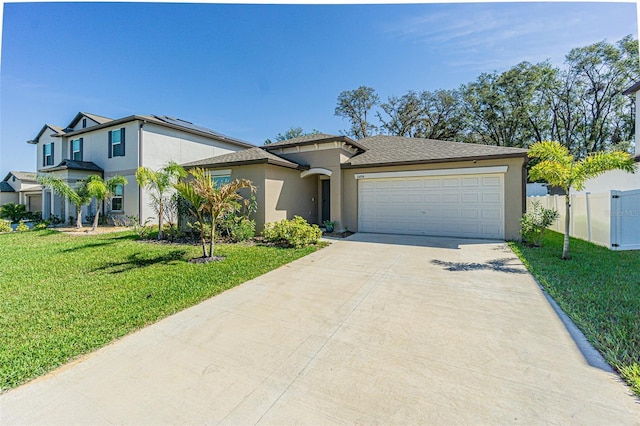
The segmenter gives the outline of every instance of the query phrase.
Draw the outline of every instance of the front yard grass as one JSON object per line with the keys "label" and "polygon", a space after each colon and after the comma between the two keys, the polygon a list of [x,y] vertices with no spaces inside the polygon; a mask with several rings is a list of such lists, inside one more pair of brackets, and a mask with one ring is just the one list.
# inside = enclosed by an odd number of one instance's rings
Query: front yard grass
{"label": "front yard grass", "polygon": [[26,233],[0,235],[0,391],[4,391],[45,373],[81,355],[92,351],[120,337],[314,251],[318,248],[314,246],[299,249],[287,249],[254,245],[216,245],[216,255],[227,257],[223,260],[204,265],[189,263],[189,259],[202,255],[200,246],[140,242],[135,234],[130,231],[92,236],[71,236],[56,231],[46,230]]}
{"label": "front yard grass", "polygon": [[511,247],[539,282],[581,330],[593,345],[630,385],[635,393],[640,397],[640,251],[612,251],[585,241],[572,238],[570,242],[570,258],[566,261],[561,260],[563,235],[549,230],[541,248],[532,248],[516,242],[510,243]]}

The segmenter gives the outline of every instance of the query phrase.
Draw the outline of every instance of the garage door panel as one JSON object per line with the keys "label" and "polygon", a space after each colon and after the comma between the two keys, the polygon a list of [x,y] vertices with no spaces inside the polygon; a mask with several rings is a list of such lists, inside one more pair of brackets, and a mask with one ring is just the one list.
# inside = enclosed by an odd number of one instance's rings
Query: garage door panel
{"label": "garage door panel", "polygon": [[415,178],[381,179],[359,179],[359,229],[364,232],[398,233],[423,235],[455,236],[485,238],[503,238],[504,233],[503,194],[503,177],[498,175],[433,176]]}

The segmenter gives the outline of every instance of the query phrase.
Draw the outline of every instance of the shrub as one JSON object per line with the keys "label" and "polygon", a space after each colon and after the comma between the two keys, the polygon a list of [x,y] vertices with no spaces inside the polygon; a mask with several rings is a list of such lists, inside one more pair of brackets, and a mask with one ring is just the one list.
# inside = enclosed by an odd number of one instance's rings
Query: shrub
{"label": "shrub", "polygon": [[22,219],[27,217],[28,213],[26,210],[26,206],[22,204],[10,203],[6,203],[0,207],[0,218],[7,219],[13,223],[17,223]]}
{"label": "shrub", "polygon": [[544,234],[549,226],[559,217],[559,213],[555,210],[542,207],[539,201],[536,200],[532,202],[532,209],[523,215],[521,222],[521,236],[526,243],[531,246],[541,246]]}
{"label": "shrub", "polygon": [[5,232],[11,232],[13,231],[10,221],[0,219],[0,233]]}
{"label": "shrub", "polygon": [[25,232],[30,230],[29,226],[24,223],[25,222],[20,222],[16,228],[16,232]]}
{"label": "shrub", "polygon": [[42,230],[46,229],[49,224],[49,221],[45,220],[43,221],[41,221],[34,225],[33,229],[36,230]]}
{"label": "shrub", "polygon": [[266,223],[262,235],[266,241],[296,248],[303,247],[310,244],[316,244],[322,236],[322,232],[318,226],[309,224],[306,220],[299,216],[294,216],[293,220],[282,220],[278,222]]}
{"label": "shrub", "polygon": [[218,225],[220,235],[224,236],[232,242],[237,242],[249,240],[255,236],[255,221],[250,219],[246,216],[237,214],[235,211],[226,215],[222,221]]}

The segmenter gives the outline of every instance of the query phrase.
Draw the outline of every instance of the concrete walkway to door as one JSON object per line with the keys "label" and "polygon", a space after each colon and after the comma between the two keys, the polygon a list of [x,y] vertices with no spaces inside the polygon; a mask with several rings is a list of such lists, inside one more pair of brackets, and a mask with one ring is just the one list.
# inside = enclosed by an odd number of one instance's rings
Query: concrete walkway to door
{"label": "concrete walkway to door", "polygon": [[0,396],[0,424],[394,424],[640,424],[640,405],[615,375],[589,365],[530,275],[504,243],[460,239],[359,234],[253,280],[133,334],[52,373]]}

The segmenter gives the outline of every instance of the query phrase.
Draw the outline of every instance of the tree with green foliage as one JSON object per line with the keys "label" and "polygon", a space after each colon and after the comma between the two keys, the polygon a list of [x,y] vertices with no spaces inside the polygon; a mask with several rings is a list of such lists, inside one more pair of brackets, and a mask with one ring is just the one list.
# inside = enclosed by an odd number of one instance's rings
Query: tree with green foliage
{"label": "tree with green foliage", "polygon": [[142,166],[137,169],[135,174],[137,183],[142,187],[150,191],[150,195],[153,207],[156,211],[158,216],[158,240],[163,239],[163,233],[164,209],[165,204],[169,202],[168,197],[169,191],[173,189],[173,186],[179,178],[186,176],[186,172],[180,165],[171,160],[168,164],[158,170],[153,170]]}
{"label": "tree with green foliage", "polygon": [[382,123],[381,127],[386,133],[396,136],[449,140],[457,140],[464,127],[463,115],[460,106],[460,96],[458,91],[452,90],[437,90],[433,92],[426,91],[418,92],[410,91],[401,97],[390,96],[387,102],[380,104],[381,108],[388,118],[377,112],[378,119]]}
{"label": "tree with green foliage", "polygon": [[10,203],[6,203],[0,207],[0,218],[7,219],[14,223],[18,222],[22,219],[27,216],[26,206],[22,204]]}
{"label": "tree with green foliage", "polygon": [[52,191],[68,200],[74,204],[76,208],[76,228],[81,229],[82,227],[82,207],[89,204],[92,200],[92,196],[89,192],[87,185],[87,179],[82,179],[77,182],[75,188],[73,188],[63,180],[54,176],[42,174],[37,176],[37,180],[42,186],[50,188]]}
{"label": "tree with green foliage", "polygon": [[566,147],[555,141],[544,141],[533,144],[528,153],[529,157],[539,159],[538,163],[530,169],[529,173],[532,180],[542,179],[552,185],[564,189],[566,193],[565,200],[565,229],[562,259],[567,260],[569,256],[570,208],[570,189],[581,191],[588,180],[608,171],[618,169],[633,173],[636,168],[633,158],[629,153],[617,151],[592,153],[581,160],[576,160]]}
{"label": "tree with green foliage", "polygon": [[305,132],[302,127],[294,127],[289,128],[284,134],[280,133],[277,134],[274,140],[268,139],[265,140],[264,144],[267,145],[275,142],[279,142],[307,135],[319,134],[320,132],[314,128],[311,132]]}
{"label": "tree with green foliage", "polygon": [[93,175],[86,178],[87,191],[92,198],[95,198],[97,203],[96,210],[92,226],[92,231],[95,231],[98,225],[100,210],[100,203],[111,197],[114,193],[117,186],[120,185],[125,186],[128,182],[125,177],[117,175],[110,178],[105,181],[103,178],[97,175]]}
{"label": "tree with green foliage", "polygon": [[203,258],[210,257],[207,252],[205,228],[206,219],[203,210],[203,206],[205,201],[203,197],[196,191],[191,179],[204,179],[205,175],[204,170],[200,168],[195,168],[188,172],[191,176],[186,179],[182,179],[175,183],[174,186],[179,196],[185,201],[188,212],[196,218],[203,252]]}
{"label": "tree with green foliage", "polygon": [[351,126],[349,130],[344,133],[359,139],[371,136],[373,132],[378,128],[369,121],[368,116],[370,110],[379,103],[379,98],[374,89],[366,86],[361,86],[357,89],[353,90],[346,90],[340,93],[337,100],[337,105],[334,111],[334,115],[347,119],[351,122]]}

